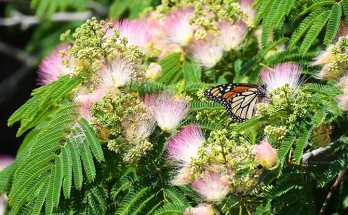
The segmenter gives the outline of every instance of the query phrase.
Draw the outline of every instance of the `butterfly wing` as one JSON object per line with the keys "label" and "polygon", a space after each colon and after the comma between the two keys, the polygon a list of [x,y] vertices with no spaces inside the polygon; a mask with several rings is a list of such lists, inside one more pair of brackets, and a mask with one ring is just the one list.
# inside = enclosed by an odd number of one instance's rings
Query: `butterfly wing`
{"label": "butterfly wing", "polygon": [[256,105],[259,101],[260,97],[264,97],[265,93],[260,86],[252,84],[225,84],[213,87],[205,91],[205,95],[208,99],[218,103],[224,106],[229,114],[233,121],[241,123],[251,118],[255,113],[255,109]]}

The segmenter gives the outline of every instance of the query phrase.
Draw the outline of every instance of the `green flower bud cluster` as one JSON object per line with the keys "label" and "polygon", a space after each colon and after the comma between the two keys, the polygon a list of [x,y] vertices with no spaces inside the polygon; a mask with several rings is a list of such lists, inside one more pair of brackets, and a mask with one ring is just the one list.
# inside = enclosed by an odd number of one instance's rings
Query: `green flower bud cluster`
{"label": "green flower bud cluster", "polygon": [[125,162],[134,162],[140,159],[145,154],[152,149],[152,145],[147,139],[140,139],[136,141],[136,130],[140,121],[147,120],[151,117],[147,110],[145,105],[141,102],[135,94],[118,92],[114,94],[107,92],[100,102],[94,103],[91,108],[92,117],[91,123],[94,127],[98,135],[102,133],[103,129],[107,129],[111,134],[105,140],[109,149],[110,150],[122,154]]}
{"label": "green flower bud cluster", "polygon": [[254,146],[249,143],[243,136],[234,132],[229,132],[225,129],[222,130],[212,131],[207,141],[199,151],[199,156],[191,161],[191,168],[192,172],[196,177],[200,177],[203,172],[204,175],[204,169],[207,169],[213,172],[221,173],[230,183],[230,189],[232,193],[250,193],[251,189],[257,182],[261,172],[256,168],[259,164],[254,152]]}
{"label": "green flower bud cluster", "polygon": [[247,16],[244,11],[242,11],[239,5],[237,0],[175,0],[164,0],[161,5],[156,8],[157,11],[165,14],[170,12],[174,8],[182,6],[189,6],[194,8],[194,13],[190,20],[190,24],[198,26],[199,29],[195,32],[195,38],[198,40],[204,39],[208,33],[216,33],[218,29],[217,28],[216,24],[224,20],[230,21],[232,25],[232,23],[236,20],[243,18]]}
{"label": "green flower bud cluster", "polygon": [[131,94],[125,94],[119,93],[111,94],[111,92],[107,92],[103,99],[98,103],[94,103],[91,108],[91,112],[93,117],[92,122],[97,131],[99,127],[104,127],[110,130],[110,134],[116,136],[121,134],[121,121],[123,117],[127,111],[125,108],[125,104],[132,102],[132,98]]}
{"label": "green flower bud cluster", "polygon": [[141,140],[141,142],[134,147],[129,149],[129,151],[125,154],[124,159],[124,161],[130,163],[132,162],[136,162],[140,160],[142,156],[146,155],[147,152],[152,150],[153,146],[148,140]]}
{"label": "green flower bud cluster", "polygon": [[264,130],[265,134],[265,135],[269,136],[273,135],[276,139],[280,141],[284,140],[284,139],[286,135],[289,131],[285,126],[273,126],[269,125],[267,126],[266,126]]}
{"label": "green flower bud cluster", "polygon": [[[105,28],[105,21],[98,22],[95,17],[91,20],[88,19],[85,23],[75,30],[75,31],[72,35],[75,44],[71,47],[69,47],[69,53],[71,57],[73,57],[74,62],[73,75],[77,76],[83,73],[93,76],[96,70],[100,68],[105,61],[112,59],[116,55],[129,56],[133,56],[134,60],[143,56],[143,54],[140,50],[133,46],[129,46],[126,38],[120,37],[118,29],[113,29],[113,23],[107,23]],[[70,33],[69,30],[61,35],[61,40],[66,40]],[[114,33],[111,35],[106,37],[107,31],[111,31]],[[64,63],[68,65],[68,62]]]}
{"label": "green flower bud cluster", "polygon": [[348,70],[348,36],[344,37],[340,37],[339,41],[333,46],[331,47],[330,52],[331,50],[331,55],[329,61],[326,66],[328,71],[327,72],[331,74],[326,76],[330,79],[335,79],[339,77],[343,74]]}
{"label": "green flower bud cluster", "polygon": [[281,117],[277,124],[286,126],[290,129],[293,127],[297,119],[305,117],[309,110],[310,105],[309,102],[311,98],[311,95],[300,90],[296,92],[286,84],[286,85],[273,91],[269,93],[268,97],[269,97],[268,103],[264,103],[259,105],[256,115],[261,117],[266,116],[272,116],[287,115],[287,117]]}

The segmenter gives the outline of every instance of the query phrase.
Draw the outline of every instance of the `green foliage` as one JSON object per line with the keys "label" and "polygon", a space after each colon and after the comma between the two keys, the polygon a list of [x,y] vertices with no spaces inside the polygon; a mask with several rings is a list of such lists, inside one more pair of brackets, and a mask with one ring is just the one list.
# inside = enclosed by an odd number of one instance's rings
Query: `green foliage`
{"label": "green foliage", "polygon": [[157,82],[162,83],[166,85],[169,85],[175,83],[181,79],[183,75],[182,68],[181,53],[175,53],[168,56],[159,62],[159,64],[162,68],[162,76],[157,79]]}
{"label": "green foliage", "polygon": [[[249,32],[240,48],[222,53],[222,60],[208,70],[189,57],[192,44],[183,47],[183,52],[171,54],[158,62],[162,69],[162,76],[151,82],[146,80],[142,74],[129,84],[115,89],[123,99],[128,92],[129,100],[165,90],[192,98],[189,112],[178,128],[166,134],[157,126],[152,134],[132,141],[124,131],[130,128],[125,122],[127,115],[136,114],[138,109],[127,108],[133,102],[127,100],[119,111],[127,113],[106,123],[115,124],[123,129],[105,127],[105,123],[96,122],[96,113],[89,122],[80,116],[77,105],[69,102],[62,104],[62,100],[71,100],[77,87],[82,85],[92,92],[100,85],[89,84],[99,77],[90,66],[98,67],[99,59],[88,59],[95,62],[87,68],[83,67],[86,76],[79,78],[64,76],[58,80],[33,91],[32,98],[14,113],[7,124],[22,123],[17,136],[33,128],[24,141],[14,163],[0,173],[0,193],[7,191],[9,198],[10,214],[179,214],[204,202],[191,187],[191,183],[174,188],[170,183],[176,173],[166,155],[167,141],[183,128],[192,123],[202,129],[206,140],[197,159],[204,153],[212,140],[208,136],[220,132],[227,132],[220,142],[237,145],[227,153],[223,147],[210,152],[209,156],[219,155],[212,166],[204,165],[201,169],[216,171],[215,165],[244,165],[240,172],[223,167],[230,181],[246,181],[247,191],[230,191],[224,200],[211,206],[220,214],[244,213],[244,208],[257,214],[316,214],[317,204],[321,204],[322,199],[318,200],[315,195],[347,168],[347,142],[345,138],[337,139],[346,132],[336,131],[346,126],[337,96],[342,94],[334,81],[316,80],[311,75],[319,68],[310,66],[313,58],[317,56],[322,44],[329,45],[335,40],[342,18],[347,19],[348,1],[305,0],[300,2],[293,0],[255,0],[253,7],[258,10],[253,23],[249,23]],[[223,106],[216,103],[201,101],[202,92],[212,86],[223,83],[260,83],[260,71],[265,68],[272,72],[274,65],[285,62],[299,64],[304,67],[304,81],[313,82],[301,85],[295,93],[290,90],[275,96],[269,93],[269,102],[256,107],[260,110],[275,101],[274,97],[289,93],[289,101],[294,101],[299,92],[307,98],[303,106],[284,103],[279,104],[283,109],[256,115],[248,121],[233,125]],[[136,18],[148,7],[156,5],[158,1],[115,0],[106,2],[110,3],[109,18]],[[37,18],[51,17],[57,11],[71,10],[84,11],[90,0],[64,1],[33,0],[32,7],[37,8]],[[327,136],[333,131],[332,142],[322,158],[333,161],[331,165],[313,166],[301,163],[304,154],[321,148],[313,141],[316,131],[322,129]],[[32,45],[27,48],[34,51],[34,46],[42,41],[42,46],[56,44],[57,34],[66,30],[67,24],[50,30],[47,23],[37,29]],[[125,162],[120,151],[107,149],[113,141],[120,145],[127,145],[132,150],[145,141],[152,147],[141,159]],[[254,145],[266,141],[277,150],[278,159],[272,167],[261,166],[261,161],[257,160]],[[244,143],[257,163],[235,164],[233,158]],[[168,8],[160,7],[164,15],[179,5],[188,3],[195,8],[198,3],[190,0],[168,2]],[[139,66],[157,61],[152,57],[135,59]],[[254,31],[262,22],[262,29],[260,44],[255,40]],[[253,179],[241,177],[246,171],[254,172]],[[103,108],[108,110],[114,108],[114,104],[106,104]],[[74,28],[77,23],[69,23],[70,28]],[[83,52],[85,47],[81,46],[79,51]],[[46,35],[43,40],[40,34]]]}
{"label": "green foliage", "polygon": [[291,132],[290,132],[285,139],[280,148],[278,151],[278,157],[280,158],[281,164],[282,164],[285,159],[285,158],[289,151],[295,140],[295,133]]}
{"label": "green foliage", "polygon": [[183,68],[185,83],[200,83],[201,81],[201,69],[200,65],[192,60],[186,60],[184,64]]}
{"label": "green foliage", "polygon": [[129,11],[129,15],[128,17],[132,19],[137,18],[142,11],[147,8],[152,6],[153,0],[146,0],[137,2],[136,0],[115,0],[111,6],[110,9],[109,13],[109,17],[117,19],[118,18],[120,18],[122,14],[123,14],[127,11]]}
{"label": "green foliage", "polygon": [[308,140],[311,134],[313,128],[311,124],[304,122],[301,127],[300,130],[300,132],[298,138],[298,142],[296,147],[294,151],[294,159],[296,163],[300,163],[303,153],[303,151],[307,145],[308,144]]}
{"label": "green foliage", "polygon": [[342,14],[342,12],[341,5],[337,4],[335,4],[332,8],[328,24],[328,26],[324,40],[325,45],[329,45],[332,41],[336,35],[338,31]]}
{"label": "green foliage", "polygon": [[207,110],[224,110],[225,108],[220,105],[216,103],[211,102],[207,103],[199,102],[192,102],[191,105],[190,111],[194,111]]}
{"label": "green foliage", "polygon": [[[32,213],[39,213],[44,202],[46,202],[45,207],[46,214],[51,214],[54,208],[58,206],[62,187],[65,198],[69,198],[72,184],[72,171],[74,171],[75,185],[75,189],[81,189],[82,183],[82,170],[80,162],[82,160],[87,179],[92,182],[95,177],[94,163],[91,151],[98,162],[104,161],[103,153],[99,143],[91,129],[84,119],[76,119],[77,113],[75,109],[76,105],[68,103],[61,106],[45,128],[40,131],[36,138],[34,143],[21,160],[15,160],[19,163],[14,173],[13,184],[10,194],[12,209],[11,212],[16,215],[25,203],[35,202],[35,207]],[[35,94],[44,93],[38,89]],[[70,131],[71,127],[74,131]],[[36,194],[39,194],[36,199]]]}
{"label": "green foliage", "polygon": [[63,11],[70,7],[76,10],[80,11],[86,9],[87,5],[90,1],[88,0],[78,0],[74,1],[70,0],[50,1],[51,0],[34,0],[32,1],[31,2],[31,7],[37,9],[36,14],[39,19],[41,19],[46,15],[49,19],[52,18],[53,14],[58,11]]}
{"label": "green foliage", "polygon": [[59,102],[61,100],[71,91],[81,83],[80,79],[71,78],[68,76],[64,76],[58,80],[49,84],[39,88],[33,91],[32,95],[33,97],[29,100],[15,112],[11,116],[8,121],[8,126],[12,126],[15,122],[20,121],[21,125],[16,135],[19,136],[29,129],[39,124],[51,111]]}
{"label": "green foliage", "polygon": [[304,55],[309,49],[312,44],[321,31],[322,29],[325,25],[328,19],[330,13],[329,11],[325,11],[316,18],[315,21],[308,31],[301,45],[300,49],[300,53]]}

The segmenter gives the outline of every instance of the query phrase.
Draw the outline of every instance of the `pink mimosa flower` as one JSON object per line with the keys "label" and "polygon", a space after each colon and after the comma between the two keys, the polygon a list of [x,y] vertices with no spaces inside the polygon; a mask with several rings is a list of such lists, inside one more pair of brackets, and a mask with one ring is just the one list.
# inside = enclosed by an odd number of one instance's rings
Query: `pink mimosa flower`
{"label": "pink mimosa flower", "polygon": [[188,166],[190,163],[192,158],[197,158],[199,149],[205,141],[205,138],[202,131],[197,127],[192,124],[187,127],[183,129],[169,140],[166,149],[168,155],[168,159],[171,160],[177,161],[176,166],[181,167]]}
{"label": "pink mimosa flower", "polygon": [[338,98],[339,102],[339,106],[341,110],[346,111],[348,111],[348,95],[346,94],[342,95],[344,96],[339,96]]}
{"label": "pink mimosa flower", "polygon": [[276,149],[274,149],[266,140],[257,145],[256,146],[255,151],[256,157],[259,161],[261,165],[265,168],[270,168],[276,166],[276,165],[278,161],[278,155]]}
{"label": "pink mimosa flower", "polygon": [[211,201],[220,202],[225,198],[229,191],[229,187],[225,185],[227,183],[225,183],[221,180],[222,178],[220,174],[210,172],[202,179],[197,179],[192,185],[193,189],[205,200],[207,201]]}
{"label": "pink mimosa flower", "polygon": [[71,73],[72,71],[71,69],[64,65],[62,63],[63,58],[60,56],[59,51],[64,50],[68,51],[68,46],[67,44],[64,44],[60,45],[55,49],[45,58],[43,60],[39,68],[38,73],[39,79],[38,84],[41,85],[45,85],[57,80],[61,76],[63,76]]}
{"label": "pink mimosa flower", "polygon": [[134,129],[129,121],[123,121],[123,126],[125,130],[125,137],[129,142],[138,144],[141,140],[146,138],[149,137],[154,130],[156,125],[156,120],[152,117],[151,117],[144,119],[137,119],[137,117],[135,113],[132,117],[131,115],[130,118],[135,120],[136,122],[136,126]]}
{"label": "pink mimosa flower", "polygon": [[333,60],[334,60],[334,55],[332,53],[332,48],[335,46],[331,45],[325,50],[326,51],[321,52],[321,54],[313,59],[315,61],[310,64],[312,66],[320,65],[324,64],[329,63]]}
{"label": "pink mimosa flower", "polygon": [[9,156],[0,156],[0,171],[4,169],[11,164],[14,160],[14,158]]}
{"label": "pink mimosa flower", "polygon": [[219,44],[214,44],[214,42],[211,38],[211,40],[208,39],[208,41],[196,41],[191,45],[193,45],[191,49],[190,48],[190,52],[193,58],[197,61],[206,69],[208,69],[214,66],[221,60],[223,53],[223,49],[221,45]]}
{"label": "pink mimosa flower", "polygon": [[137,70],[135,63],[130,62],[126,59],[119,57],[103,65],[101,69],[98,72],[100,76],[98,79],[98,88],[104,88],[109,89],[121,87],[127,84],[131,81],[132,76]]}
{"label": "pink mimosa flower", "polygon": [[241,9],[246,13],[248,17],[247,16],[247,21],[248,23],[252,23],[255,17],[256,13],[256,9],[252,9],[252,6],[254,2],[254,0],[240,0],[239,4],[240,4]]}
{"label": "pink mimosa flower", "polygon": [[[130,45],[132,45],[137,46],[143,49],[145,48],[146,44],[150,41],[151,37],[150,36],[146,30],[147,25],[145,21],[136,20],[132,20],[124,19],[126,20],[118,21],[113,21],[113,28],[118,29],[119,31],[120,36],[123,37],[127,38],[129,46]],[[108,30],[106,34],[106,38],[112,35],[114,33],[110,30]],[[111,21],[109,21],[105,20],[106,24],[102,27],[105,29],[107,28],[107,23]]]}
{"label": "pink mimosa flower", "polygon": [[268,93],[273,91],[278,88],[285,86],[287,84],[296,92],[300,86],[300,77],[302,69],[299,65],[287,63],[282,63],[284,64],[279,64],[275,66],[273,70],[263,69],[261,72],[261,77],[263,81],[266,85]]}
{"label": "pink mimosa flower", "polygon": [[176,175],[175,175],[173,180],[171,181],[171,185],[176,186],[181,186],[186,184],[191,183],[195,180],[193,173],[192,175],[192,170],[188,167],[183,167],[183,168],[176,170]]}
{"label": "pink mimosa flower", "polygon": [[224,51],[237,50],[240,48],[241,44],[243,41],[248,32],[248,28],[245,23],[239,20],[233,25],[231,25],[228,21],[224,21],[219,24],[219,29],[221,34],[220,39],[221,37],[220,41],[222,45]]}
{"label": "pink mimosa flower", "polygon": [[189,24],[189,20],[192,16],[194,11],[193,8],[187,7],[182,7],[171,12],[168,16],[164,21],[164,25],[165,31],[168,37],[171,41],[176,43],[182,46],[188,45],[191,40],[193,37],[194,33],[197,28],[197,26]]}
{"label": "pink mimosa flower", "polygon": [[186,115],[189,109],[189,105],[186,99],[176,98],[176,95],[165,92],[163,92],[159,95],[152,94],[150,95],[146,95],[144,102],[147,107],[152,108],[152,116],[156,119],[157,123],[162,130],[166,132],[169,132],[175,129],[179,125]]}
{"label": "pink mimosa flower", "polygon": [[215,214],[213,208],[212,210],[212,206],[203,204],[201,204],[193,208],[190,208],[186,209],[183,215],[213,215]]}
{"label": "pink mimosa flower", "polygon": [[102,89],[95,90],[94,92],[90,93],[89,92],[87,88],[83,87],[82,87],[77,95],[73,100],[81,105],[80,109],[79,107],[78,109],[82,117],[84,117],[89,123],[92,117],[90,110],[90,108],[93,104],[93,103],[101,101],[104,95],[106,94],[107,90],[106,88]]}

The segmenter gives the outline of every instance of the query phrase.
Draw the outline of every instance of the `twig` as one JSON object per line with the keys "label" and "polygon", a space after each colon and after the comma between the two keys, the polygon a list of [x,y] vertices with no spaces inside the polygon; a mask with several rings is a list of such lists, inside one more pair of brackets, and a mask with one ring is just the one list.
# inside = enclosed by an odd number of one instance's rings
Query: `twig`
{"label": "twig", "polygon": [[319,213],[319,215],[323,215],[326,208],[331,198],[331,197],[335,191],[337,187],[337,186],[344,175],[346,171],[346,170],[342,171],[341,173],[337,178],[335,182],[332,186],[327,196]]}
{"label": "twig", "polygon": [[103,16],[107,16],[109,12],[109,8],[99,3],[93,1],[88,3],[87,7],[94,11],[99,15]]}
{"label": "twig", "polygon": [[308,164],[311,165],[330,165],[334,163],[334,161],[308,161]]}
{"label": "twig", "polygon": [[[17,11],[14,11],[11,18],[0,18],[0,26],[11,26],[15,25],[20,24],[22,29],[28,28],[32,25],[40,24],[43,21],[38,19],[37,17],[32,15],[32,16],[25,15]],[[53,14],[51,21],[56,22],[76,21],[85,20],[92,17],[93,15],[92,11],[88,11],[84,12],[61,12]]]}
{"label": "twig", "polygon": [[320,154],[321,154],[329,150],[333,146],[334,142],[330,143],[329,145],[325,147],[319,148],[310,152],[306,153],[302,156],[302,163],[304,164],[308,164],[309,159],[317,156]]}

